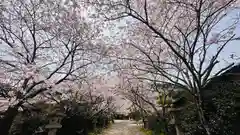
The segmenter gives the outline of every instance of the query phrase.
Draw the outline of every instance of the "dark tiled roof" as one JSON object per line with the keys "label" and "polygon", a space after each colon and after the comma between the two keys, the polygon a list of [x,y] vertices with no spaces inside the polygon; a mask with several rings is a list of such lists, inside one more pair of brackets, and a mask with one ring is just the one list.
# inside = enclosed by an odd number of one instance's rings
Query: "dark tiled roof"
{"label": "dark tiled roof", "polygon": [[235,66],[234,66],[230,69],[228,70],[224,73],[222,74],[230,74],[228,73],[233,74],[239,74],[240,72],[240,64],[239,64]]}
{"label": "dark tiled roof", "polygon": [[215,83],[224,82],[226,82],[234,80],[233,76],[238,75],[236,76],[240,75],[240,64],[236,65],[231,68],[220,75],[215,77],[211,79],[209,83],[208,82],[207,86],[204,86],[207,88]]}

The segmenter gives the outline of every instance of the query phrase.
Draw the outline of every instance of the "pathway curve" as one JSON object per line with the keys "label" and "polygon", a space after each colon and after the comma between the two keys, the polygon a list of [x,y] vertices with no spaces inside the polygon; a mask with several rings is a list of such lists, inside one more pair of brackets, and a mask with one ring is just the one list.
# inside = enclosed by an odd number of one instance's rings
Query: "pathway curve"
{"label": "pathway curve", "polygon": [[136,125],[134,121],[124,120],[115,120],[114,123],[115,124],[113,124],[100,135],[143,135],[139,130],[139,126],[137,124]]}

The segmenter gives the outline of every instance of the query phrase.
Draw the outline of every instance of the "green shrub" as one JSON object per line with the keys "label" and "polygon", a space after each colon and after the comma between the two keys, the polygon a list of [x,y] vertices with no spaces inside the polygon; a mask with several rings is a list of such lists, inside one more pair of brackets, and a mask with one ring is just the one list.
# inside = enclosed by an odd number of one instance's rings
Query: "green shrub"
{"label": "green shrub", "polygon": [[16,117],[12,126],[10,132],[11,135],[34,135],[37,130],[39,130],[39,127],[44,127],[48,122],[45,115],[41,113],[30,112],[26,113],[22,112],[20,113],[19,113],[17,117]]}
{"label": "green shrub", "polygon": [[103,129],[101,128],[96,128],[95,130],[87,134],[90,135],[97,135],[101,133],[102,133]]}
{"label": "green shrub", "polygon": [[164,133],[160,132],[161,133],[154,132],[154,131],[143,128],[140,128],[140,131],[146,135],[164,135]]}

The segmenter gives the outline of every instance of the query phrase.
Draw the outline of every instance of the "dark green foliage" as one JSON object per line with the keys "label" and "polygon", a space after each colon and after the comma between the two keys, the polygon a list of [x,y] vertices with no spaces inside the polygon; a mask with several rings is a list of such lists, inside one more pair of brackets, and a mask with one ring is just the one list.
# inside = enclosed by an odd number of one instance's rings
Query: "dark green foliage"
{"label": "dark green foliage", "polygon": [[142,119],[141,112],[139,110],[131,112],[127,115],[134,120],[136,120],[137,121]]}
{"label": "dark green foliage", "polygon": [[153,115],[149,116],[146,118],[145,128],[152,130],[154,130],[154,127],[155,129],[158,121],[157,118],[158,120],[157,116]]}
{"label": "dark green foliage", "polygon": [[71,101],[67,103],[69,105],[67,110],[66,113],[66,118],[65,116],[61,123],[62,124],[62,128],[58,130],[57,135],[86,135],[90,132],[92,132],[97,128],[99,129],[108,126],[110,120],[106,114],[109,114],[107,113],[98,113],[94,112],[91,108],[90,104],[84,103],[74,103],[73,105]]}
{"label": "dark green foliage", "polygon": [[57,135],[67,135],[65,134],[72,135],[87,135],[89,131],[92,131],[93,129],[93,121],[90,119],[84,118],[84,116],[78,115],[72,115],[74,116],[66,117],[63,119],[61,125],[62,123],[62,128],[59,130],[58,131]]}
{"label": "dark green foliage", "polygon": [[[239,107],[239,101],[240,85],[237,83],[233,81],[226,81],[230,79],[225,76],[223,81],[220,80],[222,79],[217,78],[217,80],[214,80],[205,87],[201,94],[203,99],[203,107],[204,113],[206,118],[212,135],[236,135],[240,133],[239,127],[240,121],[239,123],[240,118]],[[177,124],[180,124],[180,126],[184,133],[184,135],[205,135],[204,131],[201,126],[195,104],[189,104],[188,106],[183,109],[179,111],[174,113],[176,117],[177,121],[181,121]]]}
{"label": "dark green foliage", "polygon": [[[45,115],[42,113],[40,113],[32,111],[23,111],[25,112],[20,112],[14,121],[14,122],[11,129],[10,134],[13,135],[37,135],[37,132],[40,128],[41,127],[43,128],[48,122]],[[44,135],[44,133],[40,134],[43,135]]]}
{"label": "dark green foliage", "polygon": [[129,117],[123,114],[117,113],[115,113],[114,116],[115,119],[119,119],[124,120],[129,119]]}
{"label": "dark green foliage", "polygon": [[165,124],[163,121],[159,120],[157,120],[155,124],[154,126],[153,124],[153,129],[152,129],[155,134],[159,134],[164,132],[164,129],[163,131]]}
{"label": "dark green foliage", "polygon": [[[149,134],[150,135],[151,132],[151,135],[159,135],[164,134],[165,130],[166,123],[165,123],[163,119],[155,115],[151,115],[147,117],[146,120],[145,122],[144,120],[144,126],[145,132],[146,130]],[[169,134],[167,135],[173,135],[169,132],[168,132]],[[171,126],[169,126],[169,129],[171,129]]]}
{"label": "dark green foliage", "polygon": [[[58,130],[57,135],[88,135],[89,132],[92,132],[97,129],[101,129],[107,127],[109,124],[110,119],[109,118],[109,112],[98,110],[97,112],[91,108],[90,104],[86,103],[78,103],[70,101],[65,101],[60,104],[61,105],[65,105],[63,106],[68,107],[64,110],[63,110],[65,115],[61,122],[62,126],[62,128]],[[46,111],[46,106],[49,106],[49,105],[45,104],[46,103],[42,103],[37,105],[39,107],[43,109],[29,109],[25,111],[19,113],[14,122],[11,129],[11,135],[47,135],[47,129],[44,129],[45,125],[49,123]],[[41,126],[41,128],[44,132],[38,133],[40,132],[37,132]],[[54,105],[50,105],[50,106],[50,107],[54,107]]]}
{"label": "dark green foliage", "polygon": [[202,135],[201,132],[203,132],[203,129],[201,129],[200,122],[198,117],[196,108],[194,104],[188,106],[182,110],[176,113],[175,113],[177,121],[176,119],[177,122],[178,120],[178,125],[179,123],[182,130],[183,133],[184,131],[184,135]]}
{"label": "dark green foliage", "polygon": [[[229,81],[223,80],[225,81],[217,80],[219,81],[214,80],[212,83],[207,86],[205,91],[204,92],[203,96],[204,100],[204,109],[206,116],[207,119],[209,123],[211,131],[213,135],[233,135],[240,134],[240,129],[238,128],[240,123],[240,112],[239,107],[240,99],[239,101],[240,95],[239,97],[240,90],[240,86],[238,82],[236,81]],[[225,78],[227,77],[222,76]]]}

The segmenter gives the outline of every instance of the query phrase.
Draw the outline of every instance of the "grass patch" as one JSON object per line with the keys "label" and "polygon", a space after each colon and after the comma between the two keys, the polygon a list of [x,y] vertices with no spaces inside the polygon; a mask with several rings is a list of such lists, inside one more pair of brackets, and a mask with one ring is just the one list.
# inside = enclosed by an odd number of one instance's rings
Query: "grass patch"
{"label": "grass patch", "polygon": [[151,130],[146,129],[144,128],[140,128],[140,131],[146,135],[164,135],[164,133],[155,133]]}
{"label": "grass patch", "polygon": [[98,135],[102,133],[103,129],[102,128],[98,128],[96,129],[92,132],[88,133],[88,135]]}
{"label": "grass patch", "polygon": [[153,132],[150,130],[148,130],[144,128],[140,128],[140,131],[146,135],[153,135]]}
{"label": "grass patch", "polygon": [[96,129],[92,132],[88,133],[88,135],[98,135],[102,133],[104,129],[105,130],[108,128],[113,124],[111,123],[109,123],[109,125],[103,128],[98,128]]}

